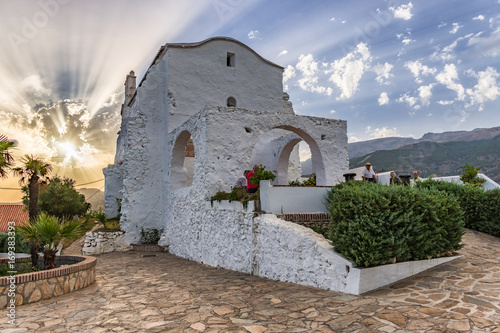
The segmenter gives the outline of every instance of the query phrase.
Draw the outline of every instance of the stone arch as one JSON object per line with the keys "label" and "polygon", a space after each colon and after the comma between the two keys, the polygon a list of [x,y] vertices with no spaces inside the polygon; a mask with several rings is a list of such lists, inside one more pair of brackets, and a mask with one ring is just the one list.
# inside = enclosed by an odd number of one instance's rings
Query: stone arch
{"label": "stone arch", "polygon": [[[312,169],[315,174],[316,172],[316,184],[319,186],[323,186],[328,185],[327,180],[326,173],[322,153],[317,143],[309,134],[302,130],[298,128],[292,126],[286,125],[275,127],[293,132],[302,138],[309,146],[311,153]],[[280,164],[278,164],[278,171],[280,168]]]}
{"label": "stone arch", "polygon": [[170,186],[173,190],[191,186],[193,179],[193,163],[187,163],[189,159],[194,159],[195,155],[194,150],[194,145],[191,150],[189,143],[192,143],[190,131],[185,130],[180,133],[175,141],[172,152]]}
{"label": "stone arch", "polygon": [[[277,125],[268,129],[267,132],[262,134],[263,137],[269,132],[273,130],[280,129],[297,134],[295,135],[290,135],[288,140],[279,152],[279,156],[272,156],[272,162],[263,163],[267,168],[271,168],[278,171],[277,178],[274,182],[280,185],[286,185],[287,181],[288,163],[291,151],[302,140],[306,142],[309,146],[311,153],[312,169],[316,176],[317,185],[322,186],[327,185],[327,180],[325,168],[321,151],[315,139],[303,130],[294,126],[286,125]],[[257,143],[253,148],[252,156],[250,162],[250,166],[256,164],[260,164],[267,158],[260,156],[256,152],[259,148]]]}

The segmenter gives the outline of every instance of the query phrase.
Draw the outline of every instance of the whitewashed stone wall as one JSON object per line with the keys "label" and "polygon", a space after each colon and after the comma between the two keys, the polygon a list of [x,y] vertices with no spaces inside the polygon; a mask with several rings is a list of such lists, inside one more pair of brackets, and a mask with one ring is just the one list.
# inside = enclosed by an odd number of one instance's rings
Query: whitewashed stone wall
{"label": "whitewashed stone wall", "polygon": [[143,81],[141,86],[138,90],[132,105],[126,109],[127,115],[127,132],[123,160],[123,183],[121,209],[121,225],[126,234],[126,239],[129,244],[139,240],[141,228],[154,228],[161,229],[163,225],[163,203],[166,151],[166,134],[167,122],[165,112],[165,101],[164,96],[166,70],[162,61],[148,69],[148,79]]}
{"label": "whitewashed stone wall", "polygon": [[127,244],[125,240],[125,233],[122,231],[105,232],[103,231],[98,231],[94,232],[86,232],[85,238],[84,245],[82,249],[82,255],[94,255],[118,251],[125,251],[131,249],[130,245]]}
{"label": "whitewashed stone wall", "polygon": [[334,252],[332,246],[320,235],[305,227],[278,219],[275,215],[267,214],[254,218],[251,206],[245,211],[240,203],[214,202],[212,208],[210,202],[205,202],[194,207],[181,204],[189,195],[190,190],[184,189],[177,192],[176,205],[172,208],[171,222],[167,229],[167,237],[169,241],[169,252],[182,257],[210,265],[222,267],[277,280],[342,292],[355,293],[356,278],[349,274],[354,264]]}
{"label": "whitewashed stone wall", "polygon": [[103,169],[104,174],[106,179],[106,183],[104,197],[105,195],[105,214],[107,218],[111,218],[119,216],[122,197],[121,191],[123,186],[123,168],[117,164],[112,165],[108,165],[108,167]]}

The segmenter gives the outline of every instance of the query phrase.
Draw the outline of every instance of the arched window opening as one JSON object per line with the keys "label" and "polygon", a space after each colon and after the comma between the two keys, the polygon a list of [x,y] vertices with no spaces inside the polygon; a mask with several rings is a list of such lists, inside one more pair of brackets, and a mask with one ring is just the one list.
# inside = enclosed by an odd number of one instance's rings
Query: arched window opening
{"label": "arched window opening", "polygon": [[230,107],[236,107],[236,99],[233,97],[229,97],[227,100],[227,106]]}
{"label": "arched window opening", "polygon": [[183,131],[178,137],[173,148],[171,168],[171,189],[178,189],[191,186],[193,181],[195,152],[193,141],[191,138],[191,134],[187,131]]}

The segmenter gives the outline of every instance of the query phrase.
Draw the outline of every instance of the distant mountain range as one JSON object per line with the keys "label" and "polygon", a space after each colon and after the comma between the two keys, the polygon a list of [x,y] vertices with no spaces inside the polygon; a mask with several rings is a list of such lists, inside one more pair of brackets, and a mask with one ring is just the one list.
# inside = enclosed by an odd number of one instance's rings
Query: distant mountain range
{"label": "distant mountain range", "polygon": [[399,148],[403,146],[421,142],[434,142],[438,143],[462,141],[471,141],[491,139],[500,134],[500,125],[499,127],[475,129],[471,131],[455,131],[440,133],[427,133],[419,139],[415,139],[406,137],[392,137],[376,139],[366,141],[350,143],[348,145],[348,150],[349,158],[352,159],[372,153],[378,150],[389,150]]}
{"label": "distant mountain range", "polygon": [[[435,175],[439,176],[458,175],[462,173],[461,166],[467,164],[481,167],[480,172],[485,174],[496,182],[500,183],[500,126],[491,128],[481,128],[470,131],[459,131],[439,133],[427,133],[420,140],[407,137],[396,137],[384,138],[352,143],[347,144],[351,169],[362,166],[369,161],[377,172],[393,170],[400,174],[410,174],[414,170],[418,170],[423,177],[427,177]],[[301,163],[302,175],[308,175],[313,171],[310,159]]]}
{"label": "distant mountain range", "polygon": [[371,163],[377,172],[393,170],[401,174],[410,174],[414,170],[418,170],[423,177],[457,175],[462,173],[461,166],[467,164],[480,167],[481,171],[496,182],[500,182],[500,127],[476,129],[472,131],[463,131],[439,133],[427,133],[421,139],[403,138],[385,138],[348,144],[350,160],[350,168],[362,167],[367,161]]}
{"label": "distant mountain range", "polygon": [[76,190],[81,194],[85,196],[87,203],[88,201],[91,205],[91,210],[95,210],[96,211],[100,209],[104,209],[104,192],[99,189],[93,188],[77,188]]}

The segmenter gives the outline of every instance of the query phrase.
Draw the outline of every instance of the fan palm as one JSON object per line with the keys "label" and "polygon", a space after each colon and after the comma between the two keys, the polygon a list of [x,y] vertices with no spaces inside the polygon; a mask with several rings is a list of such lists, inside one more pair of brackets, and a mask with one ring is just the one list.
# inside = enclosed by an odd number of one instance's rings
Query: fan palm
{"label": "fan palm", "polygon": [[[15,175],[20,177],[20,184],[28,186],[28,200],[29,198],[28,206],[29,218],[32,223],[36,220],[38,213],[39,182],[48,179],[48,175],[52,170],[52,166],[49,164],[42,161],[42,160],[26,154],[22,160],[23,166],[14,168],[12,169]],[[40,244],[32,240],[31,245],[31,256],[32,264],[36,269],[38,266],[38,251]]]}
{"label": "fan palm", "polygon": [[9,151],[9,147],[10,148],[15,146],[15,141],[9,141],[6,136],[0,134],[0,178],[8,177],[7,176],[7,174],[10,168],[10,167],[14,160],[12,156]]}
{"label": "fan palm", "polygon": [[31,242],[36,242],[43,245],[44,263],[44,269],[51,269],[55,268],[55,257],[57,250],[57,245],[64,239],[73,239],[78,237],[80,230],[80,223],[77,221],[64,222],[60,223],[57,217],[49,215],[45,213],[40,213],[35,222],[30,221],[29,223],[19,227],[19,231],[25,235],[25,238]]}

